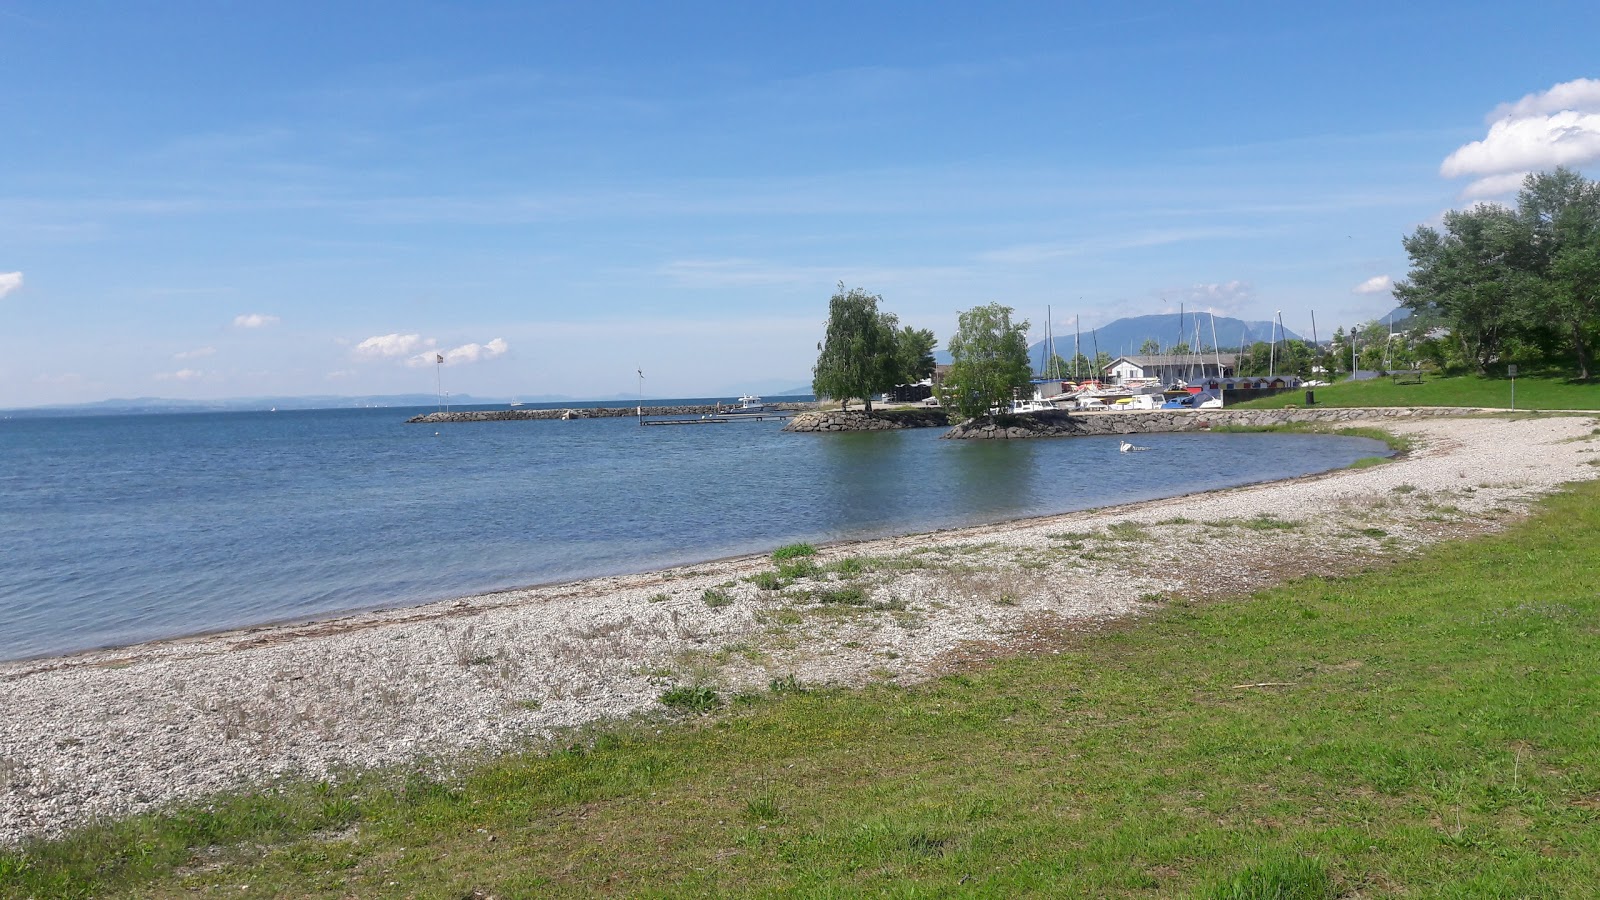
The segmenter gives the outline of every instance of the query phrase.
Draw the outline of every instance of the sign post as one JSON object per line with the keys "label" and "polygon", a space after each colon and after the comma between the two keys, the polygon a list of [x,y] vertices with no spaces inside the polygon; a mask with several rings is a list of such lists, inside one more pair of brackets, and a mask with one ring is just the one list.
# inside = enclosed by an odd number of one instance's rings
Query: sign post
{"label": "sign post", "polygon": [[1510,380],[1510,407],[1511,411],[1515,411],[1515,382],[1518,371],[1518,367],[1514,364],[1510,364],[1507,369]]}

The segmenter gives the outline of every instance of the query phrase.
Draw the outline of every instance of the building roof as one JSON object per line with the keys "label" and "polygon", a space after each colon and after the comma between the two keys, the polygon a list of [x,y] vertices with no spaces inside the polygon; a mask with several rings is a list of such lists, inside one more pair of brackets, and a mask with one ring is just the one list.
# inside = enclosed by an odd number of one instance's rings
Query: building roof
{"label": "building roof", "polygon": [[[1208,364],[1215,365],[1219,357],[1217,353],[1200,353],[1184,355],[1136,355],[1120,356],[1108,363],[1106,369],[1111,368],[1121,362],[1126,361],[1142,368],[1166,366],[1184,366],[1196,364]],[[1239,354],[1230,353],[1221,353],[1220,358],[1224,366],[1236,366]]]}

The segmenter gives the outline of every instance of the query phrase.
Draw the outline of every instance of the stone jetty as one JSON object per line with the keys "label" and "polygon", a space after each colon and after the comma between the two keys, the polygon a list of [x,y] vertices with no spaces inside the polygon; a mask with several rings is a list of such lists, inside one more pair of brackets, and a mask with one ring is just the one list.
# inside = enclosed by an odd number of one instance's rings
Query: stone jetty
{"label": "stone jetty", "polygon": [[784,427],[784,431],[804,433],[867,431],[930,427],[948,427],[950,423],[946,411],[936,408],[875,410],[869,413],[863,410],[842,411],[838,410],[807,412],[794,416]]}

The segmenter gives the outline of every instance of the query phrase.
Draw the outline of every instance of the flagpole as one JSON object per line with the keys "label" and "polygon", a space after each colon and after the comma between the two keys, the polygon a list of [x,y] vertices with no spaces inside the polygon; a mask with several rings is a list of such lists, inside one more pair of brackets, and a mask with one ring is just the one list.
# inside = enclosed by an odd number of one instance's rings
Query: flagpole
{"label": "flagpole", "polygon": [[442,396],[442,367],[443,359],[442,355],[436,353],[436,400],[440,411],[443,411],[444,407]]}
{"label": "flagpole", "polygon": [[642,394],[644,377],[642,373],[642,368],[636,369],[639,380],[639,385],[638,404],[636,407],[636,415],[640,424],[642,425]]}

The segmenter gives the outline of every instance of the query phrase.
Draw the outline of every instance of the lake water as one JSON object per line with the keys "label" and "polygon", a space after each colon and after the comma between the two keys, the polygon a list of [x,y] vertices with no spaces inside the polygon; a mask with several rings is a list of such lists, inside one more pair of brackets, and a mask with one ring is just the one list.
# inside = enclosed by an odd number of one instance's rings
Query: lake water
{"label": "lake water", "polygon": [[352,409],[314,411],[6,419],[0,430],[0,659],[13,659],[388,605],[405,605],[515,586],[646,570],[790,544],[871,537],[1076,510],[1314,473],[1387,451],[1379,442],[1356,438],[1285,434],[1171,434],[1140,437],[1151,453],[1119,454],[1117,437],[965,442],[937,440],[943,429],[834,435],[783,434],[777,422],[641,429],[632,418],[409,425],[403,420],[426,409]]}

